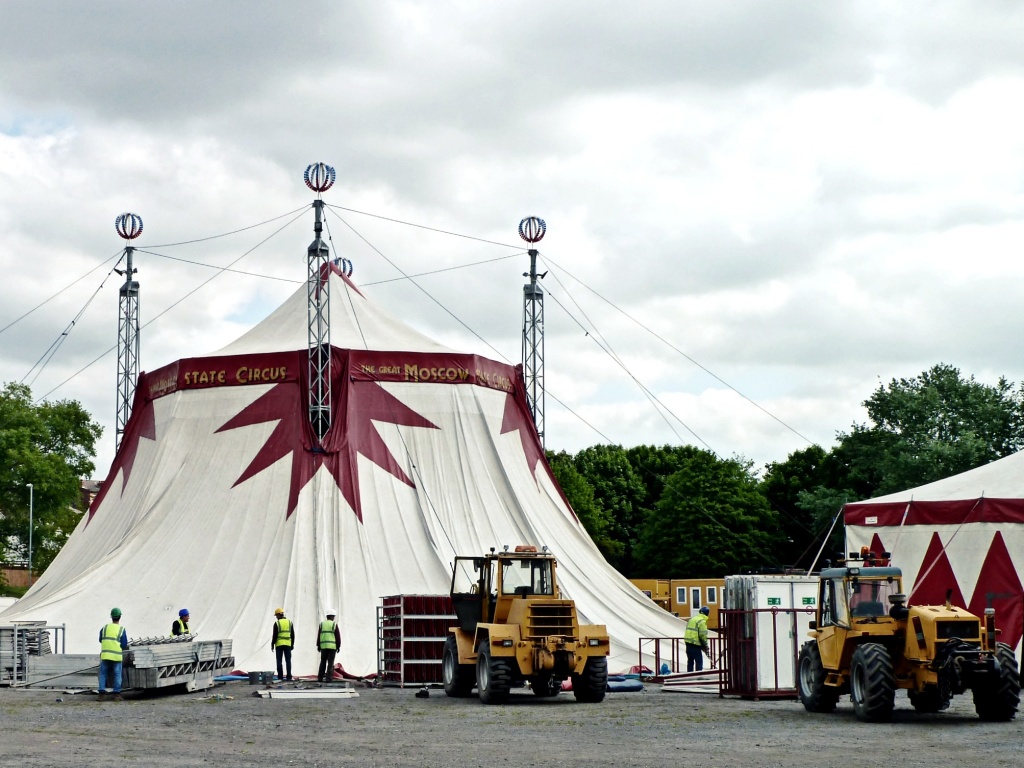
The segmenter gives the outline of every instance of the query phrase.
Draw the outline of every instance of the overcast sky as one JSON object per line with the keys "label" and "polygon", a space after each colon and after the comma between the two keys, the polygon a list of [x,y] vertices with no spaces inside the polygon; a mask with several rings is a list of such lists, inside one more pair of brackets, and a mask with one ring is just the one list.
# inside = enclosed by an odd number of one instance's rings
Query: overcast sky
{"label": "overcast sky", "polygon": [[[132,210],[146,222],[135,259],[141,290],[142,370],[219,348],[266,315],[302,283],[313,220],[302,170],[320,160],[335,167],[339,181],[324,197],[333,208],[328,219],[333,253],[353,261],[355,283],[414,327],[448,345],[512,362],[521,360],[522,286],[530,261],[515,230],[521,217],[537,214],[548,222],[539,262],[546,294],[547,448],[572,451],[608,441],[624,445],[692,443],[763,465],[816,442],[830,449],[837,433],[867,419],[861,404],[878,385],[947,362],[987,383],[1024,380],[1024,258],[1024,4],[1017,2],[306,2],[8,2],[0,8],[0,329],[0,381],[27,381],[36,397],[78,399],[105,426],[95,476],[103,478],[113,458],[119,275],[107,275],[123,245],[112,225],[117,214]],[[33,365],[72,328],[43,370]],[[245,229],[237,234],[186,245],[169,245]],[[662,403],[660,414],[638,385]]]}

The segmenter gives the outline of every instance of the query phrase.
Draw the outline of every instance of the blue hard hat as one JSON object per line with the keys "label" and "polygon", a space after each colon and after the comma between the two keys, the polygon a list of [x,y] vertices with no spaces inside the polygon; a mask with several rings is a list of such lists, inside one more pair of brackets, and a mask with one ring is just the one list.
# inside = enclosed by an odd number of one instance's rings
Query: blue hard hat
{"label": "blue hard hat", "polygon": [[179,617],[184,617],[189,615],[189,610],[185,608],[182,608],[178,613]]}
{"label": "blue hard hat", "polygon": [[705,615],[709,615],[710,611],[710,609],[706,606],[702,606],[699,610],[699,612]]}

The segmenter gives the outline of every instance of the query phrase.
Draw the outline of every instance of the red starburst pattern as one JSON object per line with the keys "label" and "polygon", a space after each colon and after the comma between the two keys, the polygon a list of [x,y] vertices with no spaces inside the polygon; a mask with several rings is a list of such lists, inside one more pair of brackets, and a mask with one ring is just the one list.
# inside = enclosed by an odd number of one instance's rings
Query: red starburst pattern
{"label": "red starburst pattern", "polygon": [[291,476],[286,517],[296,510],[300,491],[322,466],[326,467],[360,522],[362,517],[358,475],[357,455],[362,455],[407,485],[414,486],[386,445],[374,425],[374,421],[436,429],[435,425],[406,406],[374,382],[351,382],[343,375],[334,384],[347,384],[339,394],[337,410],[344,414],[343,419],[334,418],[332,428],[321,446],[314,443],[302,401],[301,388],[293,383],[282,383],[273,387],[216,431],[220,432],[277,420],[273,433],[233,485],[244,482],[278,461],[291,455]]}
{"label": "red starburst pattern", "polygon": [[537,466],[543,457],[543,450],[535,428],[532,422],[524,418],[522,406],[517,401],[513,393],[508,393],[505,402],[501,431],[501,435],[513,431],[518,431],[522,447],[531,472],[535,474]]}
{"label": "red starburst pattern", "polygon": [[[117,454],[106,479],[90,506],[88,518],[90,522],[102,503],[119,471],[122,471],[121,494],[123,494],[130,478],[139,447],[141,437],[156,441],[155,415],[153,401],[145,402],[141,397],[137,396]],[[140,378],[138,390],[142,390],[144,379]]]}
{"label": "red starburst pattern", "polygon": [[567,509],[576,517],[576,514],[556,479],[546,459],[543,447],[525,401],[520,394],[518,398],[515,393],[511,392],[506,395],[501,431],[501,435],[518,430],[521,444],[527,464],[535,479],[538,465],[542,465],[548,477],[558,492]]}

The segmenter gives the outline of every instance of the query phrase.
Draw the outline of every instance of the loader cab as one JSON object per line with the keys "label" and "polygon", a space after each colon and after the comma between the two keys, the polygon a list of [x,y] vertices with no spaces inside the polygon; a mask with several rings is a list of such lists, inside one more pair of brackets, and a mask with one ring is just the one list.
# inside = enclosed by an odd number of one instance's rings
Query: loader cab
{"label": "loader cab", "polygon": [[849,628],[852,622],[869,619],[874,620],[890,616],[891,597],[902,593],[901,569],[893,567],[877,567],[863,568],[852,566],[822,570],[819,591],[819,614],[817,626],[821,627],[834,626]]}
{"label": "loader cab", "polygon": [[466,633],[475,632],[478,623],[503,622],[507,617],[513,601],[521,598],[557,596],[554,557],[546,552],[538,552],[536,547],[520,545],[511,551],[496,552],[493,548],[490,554],[480,557],[457,557],[454,564],[451,596],[460,627]]}
{"label": "loader cab", "polygon": [[487,599],[491,592],[491,586],[495,581],[492,557],[457,557],[454,562],[452,583],[450,592],[454,611],[463,632],[474,633],[479,622],[488,622],[493,614],[492,602]]}
{"label": "loader cab", "polygon": [[820,615],[817,623],[817,627],[840,626],[848,626],[849,608],[842,576],[827,578],[823,576],[819,585],[819,598],[818,602]]}
{"label": "loader cab", "polygon": [[899,595],[903,589],[900,569],[886,565],[865,566],[864,561],[850,557],[842,566],[823,569],[820,575],[818,616],[812,632],[817,642],[824,667],[831,670],[839,669],[843,658],[848,658],[852,651],[847,641],[860,642],[864,634],[892,633],[897,627],[889,617],[890,595]]}
{"label": "loader cab", "polygon": [[[897,573],[873,575],[869,578],[854,577],[850,580],[849,589],[849,602],[851,617],[855,619],[887,617],[889,613],[892,596],[901,594],[901,579]],[[884,569],[867,569],[875,572]]]}

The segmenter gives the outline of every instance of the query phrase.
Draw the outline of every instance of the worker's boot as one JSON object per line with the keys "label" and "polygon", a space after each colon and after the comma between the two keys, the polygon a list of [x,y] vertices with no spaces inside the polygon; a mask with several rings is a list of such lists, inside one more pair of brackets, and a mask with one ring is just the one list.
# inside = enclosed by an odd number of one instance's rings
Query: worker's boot
{"label": "worker's boot", "polygon": [[97,700],[98,702],[102,702],[106,701],[106,694],[103,690],[98,692]]}
{"label": "worker's boot", "polygon": [[119,702],[123,700],[121,694],[119,693],[114,693],[112,697],[112,701]]}

